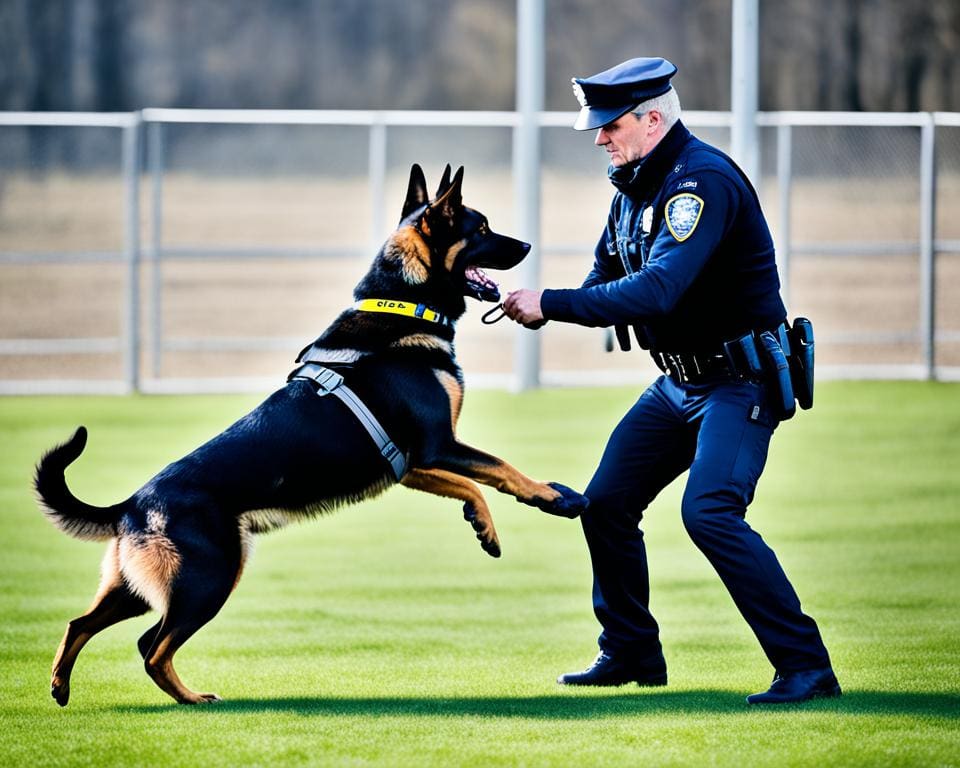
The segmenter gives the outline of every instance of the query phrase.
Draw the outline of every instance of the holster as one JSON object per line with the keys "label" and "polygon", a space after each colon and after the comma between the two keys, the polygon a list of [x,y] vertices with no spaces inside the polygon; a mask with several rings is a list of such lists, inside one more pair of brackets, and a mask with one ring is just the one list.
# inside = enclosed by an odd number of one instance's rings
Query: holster
{"label": "holster", "polygon": [[769,331],[762,331],[758,337],[761,354],[771,398],[771,402],[777,416],[781,421],[789,419],[795,414],[796,409],[794,392],[792,384],[790,367],[783,349],[778,338]]}
{"label": "holster", "polygon": [[785,343],[787,343],[785,325],[775,332],[766,331],[758,333],[752,331],[736,339],[724,343],[724,352],[731,369],[741,376],[764,382],[770,394],[770,405],[774,414],[778,420],[787,420],[795,414],[794,393],[791,380],[790,365],[779,337],[782,329]]}
{"label": "holster", "polygon": [[754,334],[752,331],[740,337],[723,343],[724,353],[731,370],[744,377],[760,380],[764,379],[764,371],[758,351]]}
{"label": "holster", "polygon": [[812,324],[807,318],[797,317],[792,327],[783,322],[775,331],[750,332],[736,339],[724,342],[723,351],[730,369],[740,376],[765,382],[769,389],[771,402],[775,415],[781,420],[787,420],[796,413],[795,399],[802,409],[812,408],[814,379],[814,341]]}
{"label": "holster", "polygon": [[791,378],[797,402],[802,409],[809,409],[813,406],[814,384],[814,354],[815,348],[813,326],[809,319],[802,317],[796,317],[788,333],[788,337],[791,349],[789,356]]}

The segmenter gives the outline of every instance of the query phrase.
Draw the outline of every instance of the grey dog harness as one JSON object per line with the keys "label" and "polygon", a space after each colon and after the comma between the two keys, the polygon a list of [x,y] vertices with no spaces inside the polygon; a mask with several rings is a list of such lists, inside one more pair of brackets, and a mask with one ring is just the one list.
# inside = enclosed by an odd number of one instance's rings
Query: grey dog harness
{"label": "grey dog harness", "polygon": [[343,376],[330,369],[315,363],[307,363],[290,375],[292,379],[305,379],[313,381],[318,385],[317,395],[322,397],[331,394],[335,396],[349,408],[373,440],[382,455],[390,465],[398,482],[406,472],[406,460],[404,456],[387,434],[375,416],[350,388],[343,383]]}

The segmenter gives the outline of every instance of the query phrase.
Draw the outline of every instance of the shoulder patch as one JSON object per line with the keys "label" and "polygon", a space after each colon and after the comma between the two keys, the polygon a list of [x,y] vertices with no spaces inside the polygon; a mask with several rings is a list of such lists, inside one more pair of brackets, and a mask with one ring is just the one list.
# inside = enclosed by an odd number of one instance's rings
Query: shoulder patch
{"label": "shoulder patch", "polygon": [[681,193],[669,199],[665,207],[665,217],[668,228],[671,234],[678,242],[682,242],[691,236],[697,225],[704,206],[704,200],[696,195],[689,193]]}

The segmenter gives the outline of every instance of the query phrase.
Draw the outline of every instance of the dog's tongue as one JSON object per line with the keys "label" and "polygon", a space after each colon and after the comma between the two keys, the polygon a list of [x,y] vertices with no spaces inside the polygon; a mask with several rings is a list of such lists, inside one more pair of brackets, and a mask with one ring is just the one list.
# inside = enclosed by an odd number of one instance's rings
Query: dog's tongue
{"label": "dog's tongue", "polygon": [[478,267],[470,266],[465,270],[465,279],[471,291],[478,299],[486,301],[498,301],[500,296],[498,284],[487,276],[485,272]]}

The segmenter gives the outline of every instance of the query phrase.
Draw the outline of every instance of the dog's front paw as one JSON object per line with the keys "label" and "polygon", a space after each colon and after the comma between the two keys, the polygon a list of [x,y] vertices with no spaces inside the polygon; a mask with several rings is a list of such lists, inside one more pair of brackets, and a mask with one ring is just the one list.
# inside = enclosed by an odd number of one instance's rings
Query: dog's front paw
{"label": "dog's front paw", "polygon": [[549,514],[570,519],[574,519],[587,509],[589,505],[589,498],[564,485],[555,482],[551,482],[546,484],[560,495],[549,501],[537,500],[536,507]]}
{"label": "dog's front paw", "polygon": [[482,549],[494,558],[500,558],[501,552],[499,541],[488,511],[479,511],[471,502],[466,502],[463,506],[464,519],[469,522],[476,533],[476,537],[480,542]]}

